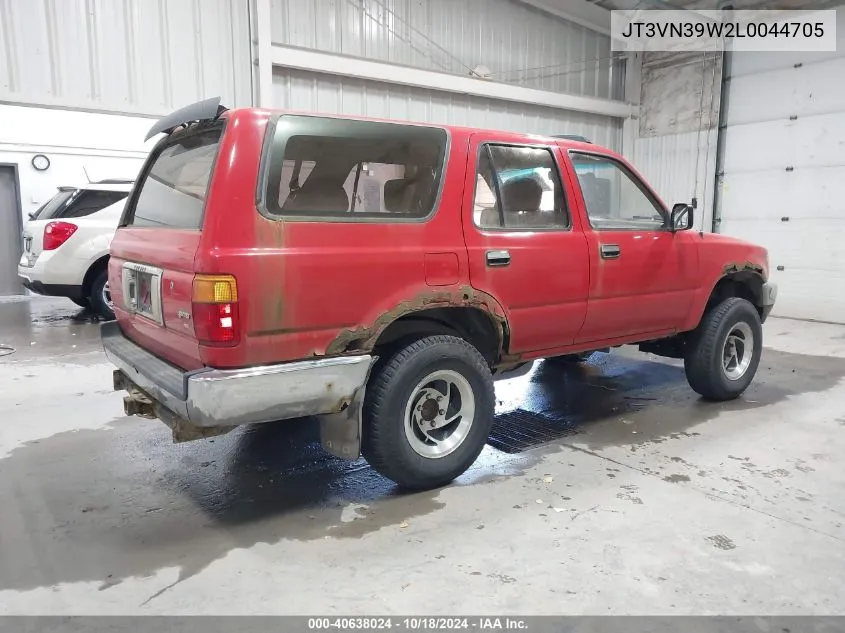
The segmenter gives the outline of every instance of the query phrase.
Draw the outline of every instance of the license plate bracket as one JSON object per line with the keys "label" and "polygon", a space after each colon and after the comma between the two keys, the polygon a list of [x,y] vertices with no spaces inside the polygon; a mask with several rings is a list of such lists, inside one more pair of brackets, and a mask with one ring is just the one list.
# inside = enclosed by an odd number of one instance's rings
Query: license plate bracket
{"label": "license plate bracket", "polygon": [[161,298],[161,286],[162,270],[152,266],[128,262],[123,265],[123,293],[124,305],[128,311],[163,325]]}
{"label": "license plate bracket", "polygon": [[23,236],[23,251],[21,256],[20,265],[32,268],[38,256],[38,255],[32,252],[32,244],[33,238],[30,236]]}

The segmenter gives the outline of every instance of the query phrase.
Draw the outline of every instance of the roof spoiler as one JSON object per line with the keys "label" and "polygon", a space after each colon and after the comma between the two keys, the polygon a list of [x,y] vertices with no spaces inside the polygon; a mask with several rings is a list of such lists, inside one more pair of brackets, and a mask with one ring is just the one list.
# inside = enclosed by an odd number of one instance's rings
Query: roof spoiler
{"label": "roof spoiler", "polygon": [[564,139],[568,140],[581,142],[593,144],[590,140],[585,137],[578,135],[557,135],[552,137],[555,138]]}
{"label": "roof spoiler", "polygon": [[170,133],[179,127],[194,122],[215,120],[228,109],[220,105],[221,97],[214,97],[186,106],[167,115],[158,120],[149,130],[144,140],[145,142],[157,134],[162,133]]}

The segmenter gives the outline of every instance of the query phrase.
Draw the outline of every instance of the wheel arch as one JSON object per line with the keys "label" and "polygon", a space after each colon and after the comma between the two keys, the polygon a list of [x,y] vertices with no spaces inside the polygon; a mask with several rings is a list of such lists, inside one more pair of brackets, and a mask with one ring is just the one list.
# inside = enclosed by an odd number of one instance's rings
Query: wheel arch
{"label": "wheel arch", "polygon": [[742,270],[725,274],[716,282],[705,305],[705,310],[731,297],[743,298],[751,302],[762,316],[762,304],[764,279],[761,273],[755,270]]}
{"label": "wheel arch", "polygon": [[378,350],[406,342],[411,339],[440,334],[447,334],[457,336],[471,343],[484,357],[491,366],[497,362],[502,352],[506,331],[501,322],[493,318],[488,312],[476,307],[455,306],[457,307],[432,308],[402,315],[385,327],[375,341],[374,349]]}
{"label": "wheel arch", "polygon": [[325,350],[327,355],[355,353],[384,353],[385,348],[416,338],[438,334],[447,334],[459,336],[474,345],[492,366],[506,357],[510,337],[507,319],[503,309],[494,298],[471,288],[463,288],[453,292],[425,293],[410,301],[405,301],[384,313],[370,325],[341,331]]}
{"label": "wheel arch", "polygon": [[755,268],[745,268],[745,269],[726,271],[712,284],[708,293],[701,292],[694,305],[684,331],[695,329],[709,310],[726,299],[735,297],[748,300],[755,308],[763,321],[765,317],[763,306],[763,287],[765,280],[761,271]]}
{"label": "wheel arch", "polygon": [[104,270],[107,270],[108,263],[110,255],[107,253],[94,260],[88,268],[84,276],[82,285],[84,296],[88,296],[90,294],[92,285],[97,276]]}

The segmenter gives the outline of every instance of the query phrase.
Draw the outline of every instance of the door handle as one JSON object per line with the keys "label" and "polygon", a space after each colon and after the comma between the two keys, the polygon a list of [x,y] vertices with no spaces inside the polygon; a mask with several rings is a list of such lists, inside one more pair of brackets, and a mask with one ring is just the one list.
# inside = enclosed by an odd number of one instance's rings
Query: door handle
{"label": "door handle", "polygon": [[491,267],[500,266],[509,266],[511,259],[510,253],[506,250],[495,250],[486,252],[486,264]]}
{"label": "door handle", "polygon": [[603,244],[600,248],[600,254],[603,259],[612,259],[619,258],[621,254],[621,250],[619,246],[614,244]]}

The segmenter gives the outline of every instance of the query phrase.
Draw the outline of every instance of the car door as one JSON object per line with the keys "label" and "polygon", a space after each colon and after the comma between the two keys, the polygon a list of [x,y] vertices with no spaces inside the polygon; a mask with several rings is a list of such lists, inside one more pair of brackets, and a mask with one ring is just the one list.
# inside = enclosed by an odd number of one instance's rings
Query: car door
{"label": "car door", "polygon": [[582,219],[589,252],[590,270],[589,296],[584,325],[576,337],[576,343],[628,338],[677,330],[687,317],[697,282],[699,255],[690,232],[672,232],[668,227],[668,212],[660,200],[624,160],[611,154],[569,150],[566,163],[578,185],[574,203]]}
{"label": "car door", "polygon": [[584,321],[588,288],[587,245],[580,224],[570,211],[558,163],[560,150],[554,145],[506,142],[489,135],[478,133],[471,135],[462,215],[471,282],[474,288],[494,296],[507,312],[510,331],[509,351],[514,354],[550,349],[571,344]]}

